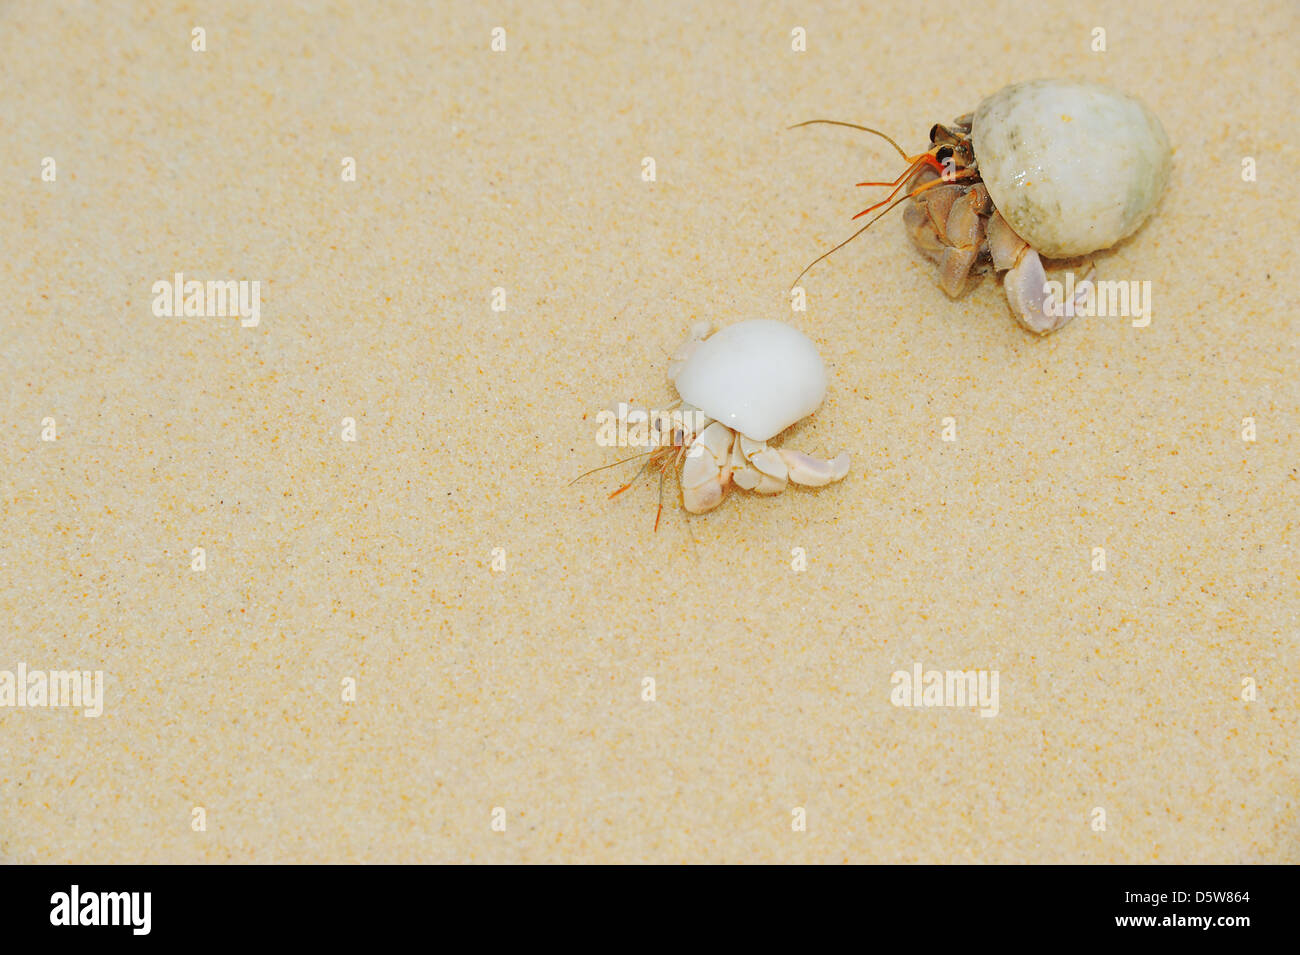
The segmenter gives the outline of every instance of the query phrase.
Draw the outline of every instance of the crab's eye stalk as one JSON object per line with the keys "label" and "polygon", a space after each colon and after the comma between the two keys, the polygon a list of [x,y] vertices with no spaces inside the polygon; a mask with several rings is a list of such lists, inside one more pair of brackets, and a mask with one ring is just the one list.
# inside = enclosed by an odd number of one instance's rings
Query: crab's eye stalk
{"label": "crab's eye stalk", "polygon": [[954,156],[954,148],[950,145],[943,145],[936,151],[935,158],[941,163],[946,163]]}
{"label": "crab's eye stalk", "polygon": [[929,138],[932,145],[937,143],[940,130],[941,130],[941,125],[937,123],[932,126],[930,131]]}

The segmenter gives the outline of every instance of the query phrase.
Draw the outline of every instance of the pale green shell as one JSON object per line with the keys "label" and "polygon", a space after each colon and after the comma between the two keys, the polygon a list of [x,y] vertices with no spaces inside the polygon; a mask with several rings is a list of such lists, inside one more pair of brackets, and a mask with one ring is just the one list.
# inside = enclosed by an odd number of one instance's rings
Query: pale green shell
{"label": "pale green shell", "polygon": [[1010,85],[982,101],[973,117],[972,142],[983,180],[995,207],[1017,234],[1046,259],[1083,255],[1112,246],[1135,231],[1155,207],[1170,177],[1171,159],[1170,143],[1158,118],[1137,99],[1102,84],[1047,79]]}

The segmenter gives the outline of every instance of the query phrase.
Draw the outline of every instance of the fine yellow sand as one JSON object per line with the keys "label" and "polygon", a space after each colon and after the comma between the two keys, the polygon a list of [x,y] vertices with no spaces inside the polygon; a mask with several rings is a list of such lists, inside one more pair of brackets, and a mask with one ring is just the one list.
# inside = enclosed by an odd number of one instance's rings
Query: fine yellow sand
{"label": "fine yellow sand", "polygon": [[[0,669],[103,671],[103,715],[64,708],[0,708],[0,860],[14,862],[566,861],[1300,862],[1297,311],[1297,9],[1294,3],[875,4],[585,4],[152,2],[0,6],[3,368]],[[852,184],[896,175],[900,159],[882,141],[845,129],[784,127],[819,116],[871,123],[919,150],[930,130],[1006,84],[1042,75],[1106,80],[1143,98],[1162,119],[1176,150],[1173,178],[1157,214],[1128,242],[1095,258],[1103,276],[1152,283],[1152,322],[1086,318],[1041,341],[1014,325],[995,281],[951,302],[890,219],[806,277],[807,311],[792,312],[789,285],[802,265],[848,233],[869,192]],[[814,453],[852,452],[854,469],[841,485],[762,498],[735,492],[711,515],[687,517],[672,492],[657,534],[653,483],[607,501],[629,468],[569,480],[626,452],[596,445],[596,413],[623,399],[661,406],[673,398],[664,363],[693,320],[787,319],[815,339],[831,370],[828,401],[781,441]],[[999,712],[893,706],[891,675],[914,667],[999,672]],[[261,281],[261,320],[154,315],[155,282],[189,278]]]}

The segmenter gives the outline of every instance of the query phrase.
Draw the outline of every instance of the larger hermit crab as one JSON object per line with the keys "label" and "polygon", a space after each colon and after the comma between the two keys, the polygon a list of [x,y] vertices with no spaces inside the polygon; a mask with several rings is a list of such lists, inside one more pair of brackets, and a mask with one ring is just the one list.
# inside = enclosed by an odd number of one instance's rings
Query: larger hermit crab
{"label": "larger hermit crab", "polygon": [[903,221],[916,248],[939,265],[939,284],[951,298],[963,292],[969,275],[1005,270],[1003,284],[1012,313],[1021,324],[1040,335],[1062,327],[1093,288],[1089,275],[1078,285],[1074,302],[1054,302],[1041,259],[1073,258],[1109,248],[1135,231],[1154,209],[1169,179],[1171,164],[1170,145],[1160,121],[1139,100],[1102,84],[1044,79],[1010,85],[984,100],[973,113],[931,128],[929,149],[910,156],[891,137],[871,128],[826,119],[797,124],[827,123],[865,130],[886,139],[909,164],[898,180],[858,184],[893,187],[891,194],[854,218],[887,207],[850,238],[814,261],[813,265],[845,245],[898,204],[907,203]]}

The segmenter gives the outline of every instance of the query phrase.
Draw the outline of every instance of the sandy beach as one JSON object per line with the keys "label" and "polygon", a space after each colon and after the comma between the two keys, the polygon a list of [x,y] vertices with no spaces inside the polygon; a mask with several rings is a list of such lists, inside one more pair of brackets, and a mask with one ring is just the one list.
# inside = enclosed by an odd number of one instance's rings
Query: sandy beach
{"label": "sandy beach", "polygon": [[[82,706],[0,706],[0,862],[475,862],[1300,863],[1300,460],[1298,139],[1300,12],[1292,2],[1083,3],[586,4],[143,2],[0,4],[0,49],[10,78],[0,104],[0,282],[3,310],[0,705],[4,673],[84,673]],[[786,128],[817,116],[870,124],[919,152],[930,132],[1009,83],[1048,75],[1107,82],[1139,97],[1160,117],[1174,149],[1172,178],[1157,211],[1133,237],[1092,257],[1100,276],[1150,284],[1150,319],[1084,317],[1042,339],[1016,326],[994,278],[952,301],[891,217],[804,276],[805,310],[793,310],[790,285],[806,263],[850,234],[868,192],[854,183],[897,176],[900,159],[883,141],[846,128]],[[764,497],[736,490],[711,514],[686,515],[672,480],[658,531],[654,479],[608,500],[634,466],[575,477],[627,453],[596,442],[596,416],[622,401],[659,408],[675,399],[665,362],[693,322],[730,323],[781,318],[814,340],[830,373],[825,404],[774,442],[854,462],[842,483]],[[897,673],[996,673],[996,706],[898,706]],[[235,283],[224,315],[157,306],[175,278]]]}

